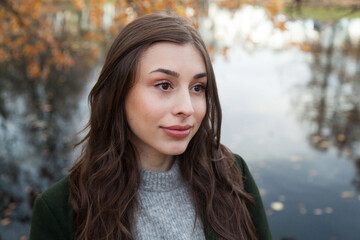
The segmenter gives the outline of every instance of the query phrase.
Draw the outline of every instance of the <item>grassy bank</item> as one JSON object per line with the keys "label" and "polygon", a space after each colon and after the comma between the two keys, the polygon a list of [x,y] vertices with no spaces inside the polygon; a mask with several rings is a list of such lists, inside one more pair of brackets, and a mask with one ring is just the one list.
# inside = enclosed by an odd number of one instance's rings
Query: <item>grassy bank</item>
{"label": "grassy bank", "polygon": [[285,12],[291,17],[297,19],[304,19],[309,18],[324,21],[328,21],[337,20],[343,17],[350,18],[360,18],[360,9],[356,10],[358,11],[353,11],[353,9],[349,8],[328,8],[302,7],[300,11],[298,9],[294,8],[288,8]]}

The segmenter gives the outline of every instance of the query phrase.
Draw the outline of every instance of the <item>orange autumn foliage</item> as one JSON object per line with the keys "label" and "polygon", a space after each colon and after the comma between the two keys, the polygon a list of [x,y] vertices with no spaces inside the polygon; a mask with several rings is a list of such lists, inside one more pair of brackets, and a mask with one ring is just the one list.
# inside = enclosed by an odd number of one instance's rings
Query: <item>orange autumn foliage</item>
{"label": "orange autumn foliage", "polygon": [[[32,79],[36,78],[43,79],[50,76],[49,69],[53,68],[66,74],[66,70],[78,63],[77,58],[81,57],[90,67],[95,64],[106,46],[121,29],[125,25],[138,16],[157,11],[171,11],[190,19],[194,26],[199,27],[199,16],[207,16],[209,1],[205,0],[124,0],[70,0],[66,1],[54,0],[2,0],[0,4],[0,64],[18,64],[20,59],[26,67],[26,76]],[[217,2],[220,7],[236,10],[244,4],[255,4],[254,0],[222,0]],[[271,14],[276,14],[283,10],[283,0],[267,0],[266,7]],[[281,22],[277,24],[280,29],[285,30],[284,23]],[[223,49],[223,54],[226,54],[227,49]]]}
{"label": "orange autumn foliage", "polygon": [[282,12],[283,12],[284,8],[284,0],[267,0],[267,2],[265,4],[266,9],[269,11],[272,16],[276,15]]}

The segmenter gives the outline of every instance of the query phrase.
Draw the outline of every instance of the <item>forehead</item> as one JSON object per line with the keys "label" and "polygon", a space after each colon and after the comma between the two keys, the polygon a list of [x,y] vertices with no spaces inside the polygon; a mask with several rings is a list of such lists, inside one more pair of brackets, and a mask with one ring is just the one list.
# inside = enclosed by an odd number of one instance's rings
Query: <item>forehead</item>
{"label": "forehead", "polygon": [[139,61],[139,65],[140,65],[142,69],[147,68],[159,67],[176,68],[181,71],[181,67],[187,67],[191,66],[192,71],[199,71],[206,72],[205,64],[203,56],[199,49],[197,49],[192,43],[180,44],[169,42],[159,42],[151,45],[142,55]]}

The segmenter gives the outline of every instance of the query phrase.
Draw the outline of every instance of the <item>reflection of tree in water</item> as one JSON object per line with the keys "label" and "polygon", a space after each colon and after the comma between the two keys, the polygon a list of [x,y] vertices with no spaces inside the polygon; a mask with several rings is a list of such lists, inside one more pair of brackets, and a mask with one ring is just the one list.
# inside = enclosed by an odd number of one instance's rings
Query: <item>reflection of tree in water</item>
{"label": "reflection of tree in water", "polygon": [[312,77],[306,85],[301,93],[303,98],[302,105],[302,118],[311,124],[311,132],[309,135],[309,141],[312,147],[320,151],[325,151],[332,146],[337,147],[339,155],[346,154],[347,157],[354,160],[358,173],[354,180],[354,184],[360,192],[360,154],[359,150],[360,142],[360,41],[356,42],[352,41],[342,25],[338,22],[322,29],[320,33],[320,40],[315,42],[310,43],[311,47],[312,60],[311,65]]}
{"label": "reflection of tree in water", "polygon": [[[75,38],[67,29],[63,28],[60,36],[55,36],[58,45],[56,49],[50,44],[44,46],[44,50],[32,58],[25,56],[9,58],[0,63],[0,218],[2,219],[0,227],[0,239],[3,231],[1,227],[13,226],[14,222],[28,224],[31,214],[31,209],[37,193],[41,192],[48,186],[62,177],[73,160],[71,156],[72,145],[75,141],[74,137],[77,107],[81,93],[86,84],[85,80],[91,66],[95,63],[95,59],[90,50],[85,47],[74,49],[73,45],[79,44],[80,40]],[[31,44],[41,42],[37,37],[30,34],[25,38],[28,42],[27,50]],[[61,63],[66,60],[64,53],[71,55],[76,67]],[[49,64],[56,50],[59,63],[55,64]],[[38,61],[38,63],[43,75],[31,64]],[[37,31],[36,26],[26,31]],[[80,43],[85,44],[85,40]]]}
{"label": "reflection of tree in water", "polygon": [[[26,71],[15,63],[3,64],[0,68],[0,75],[1,95],[4,99],[0,119],[1,144],[0,149],[0,171],[1,177],[0,212],[21,208],[29,209],[27,211],[21,210],[21,216],[16,216],[16,211],[13,211],[12,219],[19,218],[25,221],[29,220],[31,206],[37,193],[43,191],[45,187],[63,176],[62,170],[67,168],[71,162],[70,154],[71,146],[74,142],[73,136],[75,131],[72,117],[77,109],[77,103],[85,83],[81,81],[84,75],[84,71],[87,66],[85,61],[78,61],[77,67],[63,73],[55,69],[51,69],[47,81],[28,79]],[[17,67],[12,73],[8,70],[13,66]]]}

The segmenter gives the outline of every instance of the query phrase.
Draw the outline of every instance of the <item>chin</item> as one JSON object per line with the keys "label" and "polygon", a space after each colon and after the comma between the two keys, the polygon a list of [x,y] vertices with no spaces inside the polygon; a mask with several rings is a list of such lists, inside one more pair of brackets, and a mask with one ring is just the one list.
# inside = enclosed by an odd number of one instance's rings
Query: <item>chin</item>
{"label": "chin", "polygon": [[179,155],[183,154],[186,150],[187,147],[181,147],[180,149],[178,145],[177,147],[175,147],[166,153],[168,155],[173,155],[171,156]]}
{"label": "chin", "polygon": [[167,155],[174,156],[183,154],[185,151],[186,150],[182,150],[180,151],[172,151],[168,153],[167,154]]}

